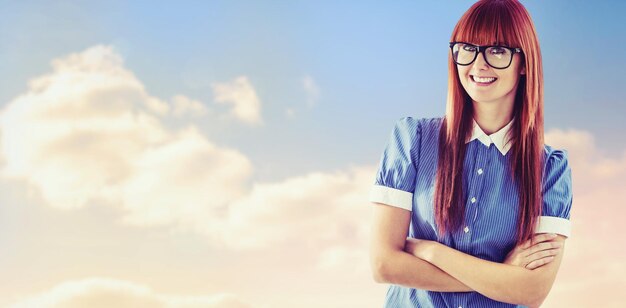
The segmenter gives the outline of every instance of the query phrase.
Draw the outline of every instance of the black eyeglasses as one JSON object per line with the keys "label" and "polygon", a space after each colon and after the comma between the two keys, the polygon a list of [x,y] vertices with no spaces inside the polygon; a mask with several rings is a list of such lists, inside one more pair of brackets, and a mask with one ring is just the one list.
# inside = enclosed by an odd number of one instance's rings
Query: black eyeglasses
{"label": "black eyeglasses", "polygon": [[496,69],[504,69],[509,67],[512,62],[513,56],[516,53],[523,53],[520,48],[514,48],[503,46],[489,45],[491,46],[480,46],[462,42],[449,42],[452,53],[452,57],[455,63],[459,65],[466,66],[474,62],[479,53],[483,53],[483,57],[487,64]]}

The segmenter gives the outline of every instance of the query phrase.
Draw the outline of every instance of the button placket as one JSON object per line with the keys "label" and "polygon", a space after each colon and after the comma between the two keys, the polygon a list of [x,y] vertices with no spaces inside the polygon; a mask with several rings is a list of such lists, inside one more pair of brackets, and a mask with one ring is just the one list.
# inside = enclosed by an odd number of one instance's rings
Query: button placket
{"label": "button placket", "polygon": [[[483,167],[479,167],[476,172],[479,176],[475,176],[476,182],[474,194],[470,201],[474,209],[474,216],[472,220],[472,224],[476,221],[478,212],[478,200],[477,196],[479,195],[483,188],[485,180],[485,177],[481,176],[484,172]],[[492,149],[488,148],[484,151],[480,151],[479,156],[477,160],[477,166],[488,166],[490,158],[489,153]]]}
{"label": "button placket", "polygon": [[[477,198],[473,197],[478,189],[479,185],[477,176],[471,171],[468,175],[468,190],[469,196],[472,196],[466,206],[466,216],[471,215],[469,211],[474,211],[474,216],[476,215],[476,211],[475,204]],[[464,235],[464,243],[465,241],[469,242],[470,240],[469,234],[468,234],[470,230],[469,226],[470,224],[467,219],[465,225],[463,228],[463,233],[460,234]],[[480,164],[481,157],[482,147],[479,147],[475,153],[474,166],[476,166]]]}

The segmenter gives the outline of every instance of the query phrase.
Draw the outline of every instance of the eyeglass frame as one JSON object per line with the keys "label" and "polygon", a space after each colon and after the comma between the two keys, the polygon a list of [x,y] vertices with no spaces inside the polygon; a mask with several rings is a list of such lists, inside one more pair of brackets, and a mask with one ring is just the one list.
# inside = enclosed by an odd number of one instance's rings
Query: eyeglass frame
{"label": "eyeglass frame", "polygon": [[[452,58],[456,65],[467,66],[473,63],[476,59],[480,53],[482,53],[484,61],[491,67],[495,69],[504,69],[508,68],[511,64],[515,53],[519,53],[523,54],[522,48],[515,48],[506,46],[498,45],[486,45],[480,46],[465,42],[459,41],[449,42],[449,46],[452,54]],[[507,49],[511,51],[511,55],[509,63],[507,66],[499,68],[492,65],[487,61],[484,51],[490,47],[495,47]],[[474,52],[474,58],[470,62],[466,64],[462,64],[458,63],[454,56],[453,46],[458,43],[466,44],[473,46],[477,48],[477,52]]]}

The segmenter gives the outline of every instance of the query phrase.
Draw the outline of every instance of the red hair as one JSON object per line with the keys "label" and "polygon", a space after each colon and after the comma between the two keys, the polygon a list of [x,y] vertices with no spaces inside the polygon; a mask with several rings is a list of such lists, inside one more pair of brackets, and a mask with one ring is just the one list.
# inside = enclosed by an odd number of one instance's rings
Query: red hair
{"label": "red hair", "polygon": [[[483,45],[498,44],[523,49],[521,59],[526,70],[526,75],[520,75],[513,110],[513,122],[510,133],[512,145],[509,155],[511,176],[519,189],[519,222],[517,232],[517,244],[532,238],[537,220],[541,213],[542,198],[541,189],[544,138],[543,117],[543,77],[541,55],[536,31],[529,13],[517,0],[481,0],[474,4],[461,18],[453,30],[451,41],[462,41]],[[435,217],[439,232],[442,236],[447,231],[456,231],[464,221],[465,203],[463,199],[463,165],[466,147],[465,141],[471,134],[473,111],[471,100],[459,80],[457,68],[449,52],[449,68],[446,112],[441,128],[439,142],[439,159],[435,182],[434,202],[435,206]]]}

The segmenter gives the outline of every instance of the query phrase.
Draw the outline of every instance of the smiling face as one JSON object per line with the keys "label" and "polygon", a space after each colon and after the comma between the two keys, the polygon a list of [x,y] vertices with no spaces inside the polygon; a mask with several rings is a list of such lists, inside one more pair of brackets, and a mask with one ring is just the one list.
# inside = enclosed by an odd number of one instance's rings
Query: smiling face
{"label": "smiling face", "polygon": [[482,53],[476,57],[474,62],[466,66],[456,65],[459,79],[464,89],[474,102],[485,103],[513,103],[518,85],[520,74],[525,74],[525,70],[519,54],[514,54],[511,65],[505,69],[496,69],[490,66],[486,63]]}

